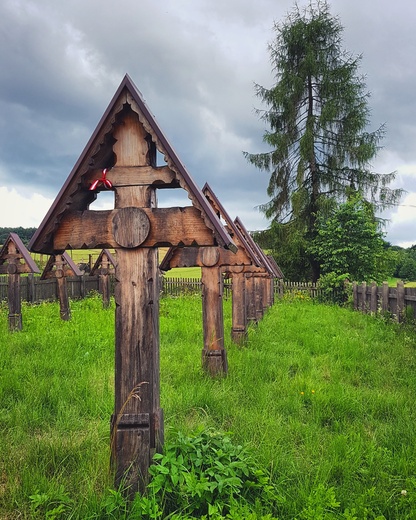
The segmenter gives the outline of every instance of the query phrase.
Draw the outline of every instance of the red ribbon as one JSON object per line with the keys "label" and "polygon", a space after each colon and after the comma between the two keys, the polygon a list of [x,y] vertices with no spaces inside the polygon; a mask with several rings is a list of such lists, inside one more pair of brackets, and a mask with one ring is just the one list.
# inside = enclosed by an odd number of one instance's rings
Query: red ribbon
{"label": "red ribbon", "polygon": [[101,178],[94,181],[90,186],[89,190],[92,191],[96,190],[99,185],[102,184],[105,188],[110,189],[114,188],[111,182],[111,181],[106,178],[107,170],[108,169],[103,169]]}

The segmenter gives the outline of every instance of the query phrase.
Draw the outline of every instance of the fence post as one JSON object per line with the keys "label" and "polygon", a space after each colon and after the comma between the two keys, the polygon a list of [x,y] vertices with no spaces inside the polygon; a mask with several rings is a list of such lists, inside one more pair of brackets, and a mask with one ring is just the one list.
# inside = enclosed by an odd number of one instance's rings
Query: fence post
{"label": "fence post", "polygon": [[389,310],[389,287],[388,282],[384,281],[382,285],[382,292],[381,305],[381,309],[383,314],[387,313]]}
{"label": "fence post", "polygon": [[377,312],[377,286],[376,282],[373,281],[371,285],[371,292],[370,307],[370,311],[373,315],[374,314]]}
{"label": "fence post", "polygon": [[367,305],[367,286],[366,282],[362,282],[362,286],[361,284],[362,290],[362,300],[361,305],[362,311],[363,313],[367,313],[368,308]]}
{"label": "fence post", "polygon": [[405,301],[405,292],[404,285],[403,281],[399,281],[398,283],[397,281],[397,321],[400,322],[402,321],[404,315]]}
{"label": "fence post", "polygon": [[26,298],[27,302],[33,303],[34,301],[34,275],[33,273],[29,273],[27,277],[27,287]]}
{"label": "fence post", "polygon": [[357,282],[353,282],[352,284],[353,298],[353,306],[354,310],[358,310],[358,286]]}

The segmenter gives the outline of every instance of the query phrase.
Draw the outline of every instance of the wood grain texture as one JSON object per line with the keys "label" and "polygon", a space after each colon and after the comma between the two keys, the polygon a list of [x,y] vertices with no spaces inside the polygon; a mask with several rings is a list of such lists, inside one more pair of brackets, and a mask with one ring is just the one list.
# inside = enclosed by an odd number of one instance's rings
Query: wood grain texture
{"label": "wood grain texture", "polygon": [[22,330],[22,319],[21,304],[20,281],[20,274],[9,274],[8,279],[8,308],[9,312],[8,317],[8,325],[10,331],[15,331]]}
{"label": "wood grain texture", "polygon": [[122,247],[131,249],[137,247],[143,243],[149,235],[150,227],[150,221],[146,213],[142,209],[134,207],[129,207],[118,210],[112,218],[112,233],[117,244]]}
{"label": "wood grain texture", "polygon": [[232,283],[232,324],[231,337],[233,342],[240,345],[245,344],[247,337],[247,325],[246,302],[246,298],[245,277],[244,273],[233,274]]}
{"label": "wood grain texture", "polygon": [[[116,188],[115,210],[105,215],[93,216],[93,235],[98,232],[97,223],[101,224],[101,235],[106,232],[108,237],[117,242],[117,258],[115,270],[115,301],[116,305],[115,320],[115,406],[113,430],[113,448],[112,452],[117,485],[126,480],[131,494],[137,491],[144,492],[149,477],[148,470],[152,454],[163,440],[160,405],[159,356],[159,288],[158,253],[156,248],[143,247],[142,241],[155,226],[155,219],[151,219],[152,209],[156,202],[154,190],[146,186],[124,186]],[[118,166],[128,167],[149,165],[151,159],[148,137],[136,114],[129,112],[115,133],[116,143],[114,147]],[[148,228],[140,229],[145,219],[150,223]]]}
{"label": "wood grain texture", "polygon": [[[150,220],[150,229],[147,238],[141,245],[142,247],[183,246],[191,246],[197,244],[201,246],[215,246],[216,242],[212,232],[206,227],[198,209],[191,206],[182,208],[152,208],[140,207]],[[113,235],[113,220],[120,208],[112,210],[75,212],[66,214],[54,236],[53,244],[54,250],[77,249],[117,248],[119,245]],[[234,253],[229,253],[231,257]]]}
{"label": "wood grain texture", "polygon": [[[112,182],[114,188],[126,186],[152,186],[158,188],[174,188],[179,187],[179,182],[176,173],[167,166],[155,167],[149,165],[137,166],[119,166],[117,165],[107,171],[106,178]],[[89,189],[90,185],[97,179],[101,179],[102,170],[92,169],[83,177],[83,185],[85,189]],[[100,184],[97,191],[106,190]]]}
{"label": "wood grain texture", "polygon": [[223,282],[220,269],[216,267],[202,267],[201,271],[202,293],[203,325],[204,345],[202,355],[203,366],[211,375],[226,374],[228,369],[226,352],[224,346],[224,334],[223,305],[222,301],[223,295]]}

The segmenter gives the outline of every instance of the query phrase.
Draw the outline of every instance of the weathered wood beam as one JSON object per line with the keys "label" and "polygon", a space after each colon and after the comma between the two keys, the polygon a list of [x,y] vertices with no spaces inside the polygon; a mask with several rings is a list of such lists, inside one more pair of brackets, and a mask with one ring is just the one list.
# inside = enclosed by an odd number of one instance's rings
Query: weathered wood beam
{"label": "weathered wood beam", "polygon": [[236,253],[219,247],[215,249],[215,254],[207,254],[207,248],[193,247],[188,247],[184,248],[176,248],[170,255],[166,262],[162,263],[161,268],[169,269],[179,267],[210,267],[214,266],[226,268],[222,272],[228,271],[228,266],[233,266],[240,272],[242,267],[249,267],[250,261],[243,251],[239,249]]}
{"label": "weathered wood beam", "polygon": [[[114,188],[125,186],[152,186],[158,188],[179,188],[180,186],[175,172],[167,166],[155,167],[147,165],[143,166],[115,166],[106,172],[106,177],[112,184]],[[87,190],[94,181],[101,178],[102,173],[102,169],[92,169],[83,178],[83,185]],[[105,186],[99,185],[95,191],[106,190]]]}
{"label": "weathered wood beam", "polygon": [[[179,208],[175,211],[162,211],[157,214],[166,217],[158,219],[152,216],[152,207],[156,204],[155,190],[146,186],[121,186],[116,189],[115,210],[109,212],[107,225],[102,217],[98,217],[99,228],[93,218],[94,232],[101,231],[96,236],[112,237],[117,245],[117,260],[115,270],[116,283],[115,288],[116,317],[115,336],[115,408],[112,426],[112,460],[115,471],[115,483],[117,487],[123,484],[128,494],[133,496],[136,491],[145,492],[149,477],[148,470],[153,454],[163,445],[163,414],[160,408],[159,357],[159,294],[158,253],[156,248],[141,247],[149,237],[155,246],[154,233],[161,239],[176,222],[180,227],[183,223],[179,217],[171,223],[170,219],[183,213]],[[149,164],[148,145],[145,131],[133,113],[124,118],[123,125],[118,126],[114,136],[118,141],[113,145],[119,167]],[[77,239],[82,240],[83,233],[93,239],[87,228]],[[202,221],[197,211],[196,220]]]}
{"label": "weathered wood beam", "polygon": [[[213,232],[206,227],[199,210],[193,207],[176,208],[134,208],[130,221],[132,233],[143,225],[144,218],[143,213],[147,216],[149,223],[148,234],[142,243],[135,245],[143,247],[174,246],[216,246]],[[89,210],[82,212],[67,213],[53,239],[53,246],[55,250],[94,248],[116,248],[121,247],[114,235],[114,228],[117,224],[120,209],[101,211],[93,211]],[[126,212],[123,210],[123,219]]]}
{"label": "weathered wood beam", "polygon": [[226,351],[224,347],[224,331],[223,308],[222,302],[223,294],[223,282],[221,272],[217,267],[202,267],[201,271],[202,293],[203,322],[204,344],[202,355],[202,364],[204,369],[211,375],[217,375],[226,374],[228,370]]}
{"label": "weathered wood beam", "polygon": [[247,337],[247,325],[246,302],[246,295],[245,276],[244,271],[240,273],[235,273],[232,278],[232,323],[231,338],[233,342],[239,345],[243,345],[246,341]]}

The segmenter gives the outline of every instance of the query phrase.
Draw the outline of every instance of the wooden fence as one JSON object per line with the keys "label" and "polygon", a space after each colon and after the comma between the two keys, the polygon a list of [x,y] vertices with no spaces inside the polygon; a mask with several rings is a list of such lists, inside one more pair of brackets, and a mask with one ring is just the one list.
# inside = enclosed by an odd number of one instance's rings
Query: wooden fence
{"label": "wooden fence", "polygon": [[[57,297],[57,286],[55,278],[41,280],[39,276],[29,274],[29,276],[20,276],[20,291],[22,300],[32,303],[38,303],[42,301],[54,301]],[[161,277],[161,291],[163,295],[168,295],[177,296],[183,294],[201,294],[202,288],[201,279],[195,278],[169,278]],[[91,292],[100,290],[99,275],[85,275],[81,276],[67,277],[68,296],[72,299],[76,299],[83,298]],[[8,275],[0,276],[0,301],[6,300],[8,292]],[[231,291],[231,282],[228,280],[224,280],[224,298],[230,297]],[[112,295],[114,282],[113,276],[111,276],[111,289]]]}
{"label": "wooden fence", "polygon": [[380,314],[391,316],[400,322],[405,318],[416,319],[416,288],[405,287],[403,282],[399,281],[396,287],[389,287],[388,283],[384,282],[382,286],[378,286],[375,282],[370,285],[353,283],[353,301],[354,309],[365,313]]}
{"label": "wooden fence", "polygon": [[[55,278],[41,280],[39,275],[28,274],[30,275],[20,277],[20,292],[22,300],[32,303],[38,303],[42,301],[52,301],[57,299],[57,283]],[[91,292],[99,290],[99,275],[90,276],[87,275],[83,276],[67,277],[68,296],[72,299],[76,299],[83,298]],[[0,276],[0,301],[7,299],[8,289],[8,275]]]}
{"label": "wooden fence", "polygon": [[274,292],[279,298],[283,298],[285,294],[290,293],[302,293],[312,298],[316,298],[322,296],[322,291],[316,283],[308,282],[294,282],[275,279],[274,288]]}
{"label": "wooden fence", "polygon": [[[378,286],[374,283],[370,285],[353,283],[353,303],[354,309],[367,313],[382,313],[387,314],[401,321],[404,316],[416,318],[416,288],[408,288],[400,281],[396,287],[391,287],[385,282],[382,286]],[[22,300],[32,303],[37,303],[43,301],[54,301],[57,297],[57,284],[54,278],[42,280],[36,275],[20,276],[20,290]],[[171,278],[161,277],[161,291],[163,295],[177,296],[183,294],[202,294],[201,278]],[[328,297],[328,293],[324,294],[317,284],[302,282],[290,282],[276,279],[274,286],[275,296],[282,298],[289,293],[303,293],[312,298]],[[83,298],[92,291],[100,291],[99,275],[84,275],[67,278],[68,296],[72,299]],[[8,275],[0,277],[0,302],[7,299]],[[224,298],[230,297],[232,284],[230,280],[224,280]]]}

